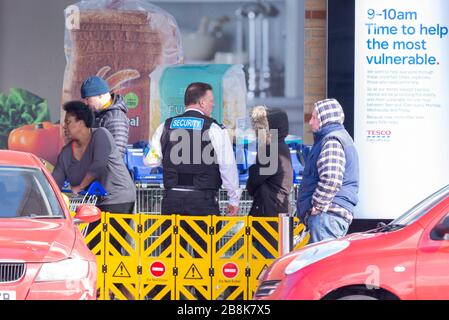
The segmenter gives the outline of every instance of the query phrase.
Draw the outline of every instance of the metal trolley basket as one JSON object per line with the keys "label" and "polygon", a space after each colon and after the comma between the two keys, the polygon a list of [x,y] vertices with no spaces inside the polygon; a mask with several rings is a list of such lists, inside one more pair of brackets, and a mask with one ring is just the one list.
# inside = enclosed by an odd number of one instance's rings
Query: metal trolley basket
{"label": "metal trolley basket", "polygon": [[[249,193],[247,189],[243,188],[239,204],[239,209],[238,216],[245,216],[249,215],[252,206],[253,200]],[[242,221],[238,221],[220,240],[219,247],[223,246],[238,232],[243,228],[244,224]],[[221,215],[225,215],[227,207],[229,203],[229,199],[226,190],[219,190],[219,203],[220,211]],[[290,206],[292,209],[292,213],[294,213],[296,208],[296,201],[297,195],[298,185],[294,185],[291,191],[290,196]],[[232,253],[237,251],[243,244],[243,239],[241,239],[236,243],[234,244],[226,254],[227,255],[232,255]]]}
{"label": "metal trolley basket", "polygon": [[[97,201],[102,197],[107,196],[107,192],[99,182],[94,181],[89,187],[88,189],[77,194],[72,193],[71,191],[65,188],[61,191],[69,198],[69,211],[72,213],[77,211],[78,206],[87,204],[88,205],[96,205]],[[82,233],[84,237],[87,235],[88,227],[88,223],[84,224],[81,224],[80,227]]]}
{"label": "metal trolley basket", "polygon": [[[139,213],[154,215],[161,215],[161,204],[164,190],[162,185],[158,184],[136,183],[137,195],[137,200],[136,211]],[[252,198],[246,189],[243,189],[240,200],[238,216],[246,216],[249,214],[252,204]],[[234,226],[232,227],[224,237],[220,239],[219,247],[224,245],[244,226],[244,222],[239,222]],[[226,190],[219,190],[219,207],[221,215],[225,215],[229,201],[228,195]],[[163,232],[163,228],[159,228],[156,232],[149,236],[145,241],[145,247],[149,246],[155,241],[156,241]],[[290,199],[291,207],[294,213],[296,206],[296,198],[298,187],[298,185],[294,185],[291,192]],[[243,239],[232,246],[226,254],[231,254],[239,249],[243,242]],[[145,229],[149,228],[152,223],[148,219]],[[160,252],[160,250],[155,250],[152,254],[157,256]]]}

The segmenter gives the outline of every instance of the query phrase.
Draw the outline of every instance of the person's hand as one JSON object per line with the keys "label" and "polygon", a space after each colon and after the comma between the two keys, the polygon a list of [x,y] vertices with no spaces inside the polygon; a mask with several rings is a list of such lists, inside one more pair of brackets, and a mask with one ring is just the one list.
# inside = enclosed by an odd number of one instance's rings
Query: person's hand
{"label": "person's hand", "polygon": [[312,207],[311,214],[313,216],[320,214],[320,211],[314,207]]}
{"label": "person's hand", "polygon": [[73,194],[79,194],[81,190],[82,190],[80,186],[75,186],[71,187],[71,190]]}
{"label": "person's hand", "polygon": [[228,207],[228,215],[231,216],[236,216],[238,213],[239,208],[238,206],[234,206],[229,204]]}

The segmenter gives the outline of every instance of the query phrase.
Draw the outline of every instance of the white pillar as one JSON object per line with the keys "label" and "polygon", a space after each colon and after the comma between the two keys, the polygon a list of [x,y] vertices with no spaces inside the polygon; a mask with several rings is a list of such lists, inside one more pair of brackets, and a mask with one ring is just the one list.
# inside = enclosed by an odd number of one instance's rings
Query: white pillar
{"label": "white pillar", "polygon": [[285,97],[303,97],[304,93],[304,21],[305,19],[304,0],[285,0],[286,8],[286,32],[285,71]]}

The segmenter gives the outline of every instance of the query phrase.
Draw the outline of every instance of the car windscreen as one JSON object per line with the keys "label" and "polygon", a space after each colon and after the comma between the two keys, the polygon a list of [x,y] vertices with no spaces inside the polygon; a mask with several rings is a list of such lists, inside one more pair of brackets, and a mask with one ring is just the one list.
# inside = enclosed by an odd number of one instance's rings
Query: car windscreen
{"label": "car windscreen", "polygon": [[417,220],[423,216],[444,199],[449,196],[449,185],[448,185],[428,197],[419,203],[389,224],[396,225],[409,225]]}
{"label": "car windscreen", "polygon": [[63,211],[48,181],[41,170],[37,169],[17,167],[10,167],[0,166],[0,218],[46,218],[59,217],[64,218]]}

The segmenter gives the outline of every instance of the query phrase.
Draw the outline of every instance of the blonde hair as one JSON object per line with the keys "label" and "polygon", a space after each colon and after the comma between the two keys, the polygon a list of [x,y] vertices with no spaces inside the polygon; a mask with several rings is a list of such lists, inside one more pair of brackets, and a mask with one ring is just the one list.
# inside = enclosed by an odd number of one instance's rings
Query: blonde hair
{"label": "blonde hair", "polygon": [[271,136],[270,131],[267,114],[267,107],[263,105],[253,107],[251,111],[250,118],[252,127],[256,134],[259,142],[265,144],[270,144],[271,140]]}

